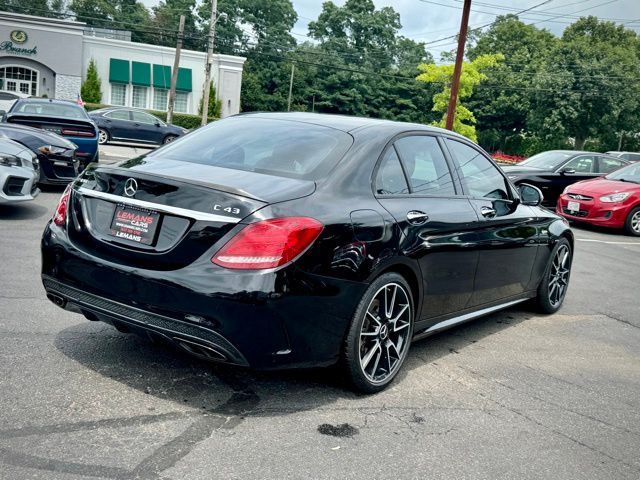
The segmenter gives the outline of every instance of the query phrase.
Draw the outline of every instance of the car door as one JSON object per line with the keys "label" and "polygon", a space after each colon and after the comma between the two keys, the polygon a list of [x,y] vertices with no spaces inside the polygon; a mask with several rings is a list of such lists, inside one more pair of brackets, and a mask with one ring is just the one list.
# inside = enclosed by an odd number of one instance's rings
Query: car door
{"label": "car door", "polygon": [[150,143],[161,143],[162,128],[161,130],[158,120],[153,116],[144,112],[132,111],[132,117],[135,135],[133,138],[139,141]]}
{"label": "car door", "polygon": [[487,304],[493,304],[520,296],[532,288],[531,277],[537,254],[539,231],[542,227],[538,222],[533,208],[521,204],[514,189],[499,168],[479,149],[475,145],[457,139],[447,138],[445,142],[462,185],[463,191],[479,217],[474,228],[473,246],[479,253],[474,282],[474,291],[468,306],[475,307]]}
{"label": "car door", "polygon": [[124,138],[128,138],[129,132],[132,128],[132,124],[130,115],[130,111],[123,109],[119,109],[106,113],[104,116],[104,120],[105,126],[108,130],[112,138],[117,139]]}
{"label": "car door", "polygon": [[384,152],[378,167],[375,179],[375,194],[382,206],[396,219],[404,234],[401,247],[403,254],[417,260],[420,267],[424,289],[423,305],[419,317],[421,319],[434,318],[464,309],[472,294],[475,268],[478,260],[478,252],[468,247],[471,234],[471,226],[477,223],[478,217],[466,198],[459,194],[460,185],[455,183],[448,163],[443,153],[440,142],[436,136],[411,133],[395,139]]}
{"label": "car door", "polygon": [[549,189],[545,192],[545,196],[548,196],[547,200],[551,201],[554,206],[558,198],[567,186],[579,181],[597,177],[603,175],[597,172],[597,155],[593,154],[581,154],[569,160],[561,166],[556,169],[554,181],[549,185]]}

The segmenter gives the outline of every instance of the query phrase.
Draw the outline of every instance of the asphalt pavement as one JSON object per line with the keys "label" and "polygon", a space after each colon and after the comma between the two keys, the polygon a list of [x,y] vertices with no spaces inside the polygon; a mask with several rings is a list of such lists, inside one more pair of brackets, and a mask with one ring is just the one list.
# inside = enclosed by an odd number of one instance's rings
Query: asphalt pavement
{"label": "asphalt pavement", "polygon": [[[32,203],[0,210],[0,479],[248,479],[252,478],[331,479],[427,478],[520,479],[639,479],[640,473],[640,322],[638,305],[640,239],[593,229],[576,228],[576,253],[568,296],[562,310],[554,316],[537,315],[523,306],[494,314],[414,344],[402,373],[390,389],[373,396],[356,395],[345,389],[333,370],[261,373],[208,364],[57,308],[46,299],[40,280],[39,238],[61,192],[45,191]],[[119,146],[102,159],[117,160]]]}

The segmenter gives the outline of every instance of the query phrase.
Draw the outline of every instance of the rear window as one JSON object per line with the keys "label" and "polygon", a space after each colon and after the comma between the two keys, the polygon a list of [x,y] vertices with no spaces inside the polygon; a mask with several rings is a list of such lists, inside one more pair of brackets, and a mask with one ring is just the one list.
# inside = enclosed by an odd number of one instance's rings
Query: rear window
{"label": "rear window", "polygon": [[70,104],[69,105],[46,102],[18,102],[11,111],[13,113],[18,113],[42,115],[56,117],[79,119],[86,119],[87,115],[82,107],[76,105]]}
{"label": "rear window", "polygon": [[152,156],[188,162],[286,177],[315,180],[323,177],[334,167],[352,145],[352,137],[345,132],[327,127],[285,120],[249,117],[234,117],[216,122],[191,133],[154,152]]}

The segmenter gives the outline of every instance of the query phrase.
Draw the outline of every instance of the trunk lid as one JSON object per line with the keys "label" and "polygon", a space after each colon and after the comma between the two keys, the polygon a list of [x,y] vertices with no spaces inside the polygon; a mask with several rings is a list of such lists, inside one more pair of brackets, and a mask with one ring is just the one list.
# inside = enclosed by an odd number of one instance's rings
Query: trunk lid
{"label": "trunk lid", "polygon": [[169,270],[181,268],[193,262],[219,241],[247,216],[269,204],[312,194],[316,187],[314,182],[183,162],[141,157],[112,166],[91,166],[75,181],[69,209],[69,236],[78,246],[92,254],[109,261],[148,269]]}
{"label": "trunk lid", "polygon": [[96,136],[96,130],[94,125],[90,120],[74,119],[51,117],[41,115],[15,114],[8,115],[7,122],[41,129],[65,137],[85,137],[90,138]]}

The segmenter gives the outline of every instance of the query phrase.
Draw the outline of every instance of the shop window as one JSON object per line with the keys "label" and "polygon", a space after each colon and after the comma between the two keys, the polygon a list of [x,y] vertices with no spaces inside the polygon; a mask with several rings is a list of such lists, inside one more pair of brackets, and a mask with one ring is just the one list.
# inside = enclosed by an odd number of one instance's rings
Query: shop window
{"label": "shop window", "polygon": [[132,106],[136,108],[147,108],[147,87],[140,86],[134,85],[132,95]]}
{"label": "shop window", "polygon": [[118,84],[112,83],[111,86],[111,105],[124,106],[126,105],[126,85],[122,84]]}
{"label": "shop window", "polygon": [[188,92],[176,92],[174,107],[174,111],[182,113],[188,113],[188,96],[189,96]]}
{"label": "shop window", "polygon": [[153,109],[160,111],[167,111],[168,92],[166,89],[154,88],[153,103]]}
{"label": "shop window", "polygon": [[0,67],[0,90],[19,92],[28,95],[37,96],[38,92],[38,71],[24,67],[12,66],[8,66],[4,67]]}

